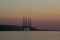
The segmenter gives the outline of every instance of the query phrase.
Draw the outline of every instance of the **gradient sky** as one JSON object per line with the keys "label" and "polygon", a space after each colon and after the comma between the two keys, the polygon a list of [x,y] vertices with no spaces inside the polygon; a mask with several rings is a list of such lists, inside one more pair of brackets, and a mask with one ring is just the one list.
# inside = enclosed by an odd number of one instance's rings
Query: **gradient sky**
{"label": "gradient sky", "polygon": [[0,24],[7,24],[12,25],[10,24],[18,25],[22,25],[22,17],[24,16],[32,19],[32,26],[36,26],[39,27],[43,26],[45,28],[58,29],[60,29],[60,0],[0,0]]}

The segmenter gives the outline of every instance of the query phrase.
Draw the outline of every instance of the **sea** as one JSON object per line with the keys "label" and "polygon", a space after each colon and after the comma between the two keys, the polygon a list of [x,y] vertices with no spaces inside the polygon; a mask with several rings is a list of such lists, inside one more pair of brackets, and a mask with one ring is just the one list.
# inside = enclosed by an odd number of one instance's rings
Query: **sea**
{"label": "sea", "polygon": [[0,40],[60,40],[60,31],[0,31]]}

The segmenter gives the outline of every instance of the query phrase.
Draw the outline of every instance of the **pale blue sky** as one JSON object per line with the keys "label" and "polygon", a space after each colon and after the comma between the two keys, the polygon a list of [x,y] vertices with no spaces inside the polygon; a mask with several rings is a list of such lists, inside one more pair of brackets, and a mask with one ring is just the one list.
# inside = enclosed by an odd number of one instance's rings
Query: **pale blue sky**
{"label": "pale blue sky", "polygon": [[48,3],[53,4],[60,4],[60,0],[0,0],[0,4],[8,5],[6,4],[10,5],[11,4],[18,5],[22,5],[26,4],[24,5],[31,4],[31,5],[34,4],[32,5],[36,4],[34,5],[38,4],[36,5],[41,4],[46,4],[44,3],[50,4]]}
{"label": "pale blue sky", "polygon": [[[60,0],[0,0],[0,9],[1,11],[0,11],[0,16],[5,16],[6,17],[8,15],[8,16],[10,15],[15,17],[15,16],[18,16],[19,17],[19,16],[27,16],[27,15],[30,16],[31,14],[33,17],[37,16],[36,14],[40,14],[40,15],[38,15],[38,17],[42,15],[44,16],[47,15],[47,13],[50,15],[51,13],[55,13],[55,14],[58,13],[59,14],[60,12],[59,11],[60,10]],[[34,13],[35,15],[33,16]],[[16,14],[14,15],[14,14]],[[43,14],[44,14],[44,15]]]}

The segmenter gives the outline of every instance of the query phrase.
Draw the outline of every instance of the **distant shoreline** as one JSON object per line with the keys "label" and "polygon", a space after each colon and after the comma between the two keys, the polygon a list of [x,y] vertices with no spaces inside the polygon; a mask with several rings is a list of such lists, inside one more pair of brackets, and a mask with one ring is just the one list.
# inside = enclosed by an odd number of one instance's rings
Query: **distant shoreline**
{"label": "distant shoreline", "polygon": [[[19,26],[11,25],[0,25],[0,31],[24,31],[24,27],[23,26]],[[31,30],[29,31],[60,31],[60,30],[51,30],[45,29],[43,30],[32,27],[27,27]]]}

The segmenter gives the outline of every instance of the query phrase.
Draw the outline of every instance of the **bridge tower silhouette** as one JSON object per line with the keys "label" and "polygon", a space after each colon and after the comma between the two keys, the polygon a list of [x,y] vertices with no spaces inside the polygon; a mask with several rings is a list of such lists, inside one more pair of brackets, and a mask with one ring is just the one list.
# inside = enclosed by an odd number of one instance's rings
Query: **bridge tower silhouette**
{"label": "bridge tower silhouette", "polygon": [[23,17],[23,30],[26,31],[30,31],[31,29],[30,30],[31,24],[31,18],[29,18]]}

